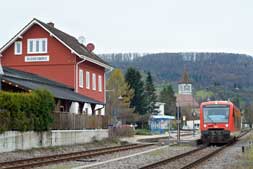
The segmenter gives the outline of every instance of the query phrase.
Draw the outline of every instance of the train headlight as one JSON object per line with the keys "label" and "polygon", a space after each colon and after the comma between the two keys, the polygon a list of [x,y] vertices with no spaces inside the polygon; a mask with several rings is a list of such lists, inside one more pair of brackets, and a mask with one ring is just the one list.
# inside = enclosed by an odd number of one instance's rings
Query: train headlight
{"label": "train headlight", "polygon": [[204,124],[204,128],[208,127],[206,126],[208,125]]}
{"label": "train headlight", "polygon": [[225,127],[228,127],[228,124],[225,124]]}

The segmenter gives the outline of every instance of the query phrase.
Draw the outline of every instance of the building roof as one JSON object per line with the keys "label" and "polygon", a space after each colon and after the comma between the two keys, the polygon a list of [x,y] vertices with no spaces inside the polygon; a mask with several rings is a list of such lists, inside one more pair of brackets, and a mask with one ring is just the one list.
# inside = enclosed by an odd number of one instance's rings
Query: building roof
{"label": "building roof", "polygon": [[185,69],[187,68],[185,68],[183,73],[181,81],[180,80],[179,84],[183,84],[181,83],[186,84],[191,83],[188,73],[189,72]]}
{"label": "building roof", "polygon": [[151,114],[150,119],[161,119],[174,120],[175,118],[175,116],[163,115],[152,115]]}
{"label": "building roof", "polygon": [[2,80],[13,83],[14,85],[18,85],[24,88],[32,90],[39,89],[45,89],[52,93],[54,96],[56,98],[73,101],[86,103],[101,104],[105,104],[103,103],[90,98],[74,92],[74,89],[67,86],[58,82],[53,81],[37,75],[30,73],[24,72],[19,70],[13,69],[7,67],[3,67],[4,75],[3,73]]}
{"label": "building roof", "polygon": [[179,94],[176,96],[176,100],[179,106],[182,107],[192,106],[192,104],[194,108],[199,108],[199,104],[198,103],[192,95],[186,94]]}
{"label": "building roof", "polygon": [[1,53],[6,49],[14,42],[16,41],[16,39],[20,38],[24,32],[26,32],[29,28],[35,24],[39,25],[40,26],[47,31],[54,37],[62,43],[74,53],[78,56],[83,59],[87,59],[89,61],[99,65],[106,68],[110,69],[112,68],[109,64],[92,52],[89,52],[86,47],[85,45],[79,43],[77,39],[74,37],[60,30],[49,24],[43,22],[35,18],[30,22],[19,32],[9,41],[0,49],[0,53]]}

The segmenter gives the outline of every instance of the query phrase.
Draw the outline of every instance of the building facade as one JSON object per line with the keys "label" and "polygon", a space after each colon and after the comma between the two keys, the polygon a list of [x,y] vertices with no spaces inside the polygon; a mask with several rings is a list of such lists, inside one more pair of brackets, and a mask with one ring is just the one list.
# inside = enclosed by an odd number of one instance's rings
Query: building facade
{"label": "building facade", "polygon": [[89,114],[96,109],[102,109],[102,108],[106,101],[105,90],[105,72],[112,69],[110,65],[104,61],[91,51],[86,45],[81,43],[74,37],[56,28],[53,23],[45,23],[37,19],[33,19],[8,42],[0,49],[1,62],[2,66],[20,71],[31,73],[55,82],[60,83],[72,89],[74,92],[102,104],[90,105],[89,101],[83,101],[84,105],[80,106],[80,102],[73,102],[70,107],[69,110],[73,112],[78,112],[82,106],[82,111],[86,110]]}
{"label": "building facade", "polygon": [[185,116],[186,120],[192,119],[195,117],[192,117],[193,112],[196,112],[196,114],[200,114],[198,112],[199,108],[199,104],[195,99],[193,96],[192,83],[189,78],[188,72],[185,70],[184,70],[181,81],[178,84],[178,93],[176,96],[176,102],[177,106],[180,106],[182,111],[182,116]]}

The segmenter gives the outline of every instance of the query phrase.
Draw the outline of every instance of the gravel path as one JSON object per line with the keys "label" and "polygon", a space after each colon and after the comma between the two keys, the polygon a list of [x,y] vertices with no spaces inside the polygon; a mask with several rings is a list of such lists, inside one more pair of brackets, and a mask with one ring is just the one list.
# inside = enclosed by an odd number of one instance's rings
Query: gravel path
{"label": "gravel path", "polygon": [[[229,147],[222,151],[217,155],[216,155],[197,167],[194,168],[197,169],[211,169],[209,168],[216,169],[245,169],[247,168],[242,165],[239,160],[241,158],[242,154],[242,146],[248,146],[249,139],[250,135],[253,135],[253,131],[245,136],[242,137],[237,143],[232,146]],[[253,169],[253,166],[249,168],[249,169]]]}

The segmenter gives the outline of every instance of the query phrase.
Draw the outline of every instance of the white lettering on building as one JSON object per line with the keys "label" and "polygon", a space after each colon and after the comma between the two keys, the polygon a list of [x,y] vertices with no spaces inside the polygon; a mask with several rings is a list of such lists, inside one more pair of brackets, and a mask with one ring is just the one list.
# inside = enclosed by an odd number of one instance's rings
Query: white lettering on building
{"label": "white lettering on building", "polygon": [[25,56],[25,62],[48,62],[49,60],[49,56]]}

